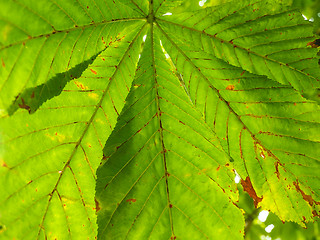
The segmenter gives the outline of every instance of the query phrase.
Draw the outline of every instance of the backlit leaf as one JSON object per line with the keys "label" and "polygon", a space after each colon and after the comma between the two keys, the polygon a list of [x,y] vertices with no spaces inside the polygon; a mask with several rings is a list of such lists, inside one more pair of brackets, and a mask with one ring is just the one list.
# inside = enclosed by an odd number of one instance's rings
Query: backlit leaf
{"label": "backlit leaf", "polygon": [[[303,226],[320,216],[320,184],[319,180],[320,160],[320,113],[318,97],[320,72],[316,47],[311,44],[314,40],[312,23],[304,20],[299,11],[291,9],[285,0],[256,0],[228,1],[224,4],[203,8],[196,1],[197,10],[189,9],[187,1],[159,0],[64,0],[47,1],[25,0],[0,0],[0,239],[6,239],[171,239],[243,239],[246,228],[237,187],[241,188],[253,199],[254,205],[273,212],[283,221],[293,221]],[[242,177],[238,185],[234,182],[235,171]]]}

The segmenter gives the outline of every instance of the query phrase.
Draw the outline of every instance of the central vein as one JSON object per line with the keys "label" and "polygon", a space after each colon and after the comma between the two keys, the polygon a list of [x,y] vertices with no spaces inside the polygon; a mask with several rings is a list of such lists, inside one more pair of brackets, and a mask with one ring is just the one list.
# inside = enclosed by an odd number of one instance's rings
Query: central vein
{"label": "central vein", "polygon": [[151,24],[154,22],[155,16],[154,18],[153,5],[153,0],[150,0],[149,7],[149,12],[147,17],[147,21],[150,25]]}

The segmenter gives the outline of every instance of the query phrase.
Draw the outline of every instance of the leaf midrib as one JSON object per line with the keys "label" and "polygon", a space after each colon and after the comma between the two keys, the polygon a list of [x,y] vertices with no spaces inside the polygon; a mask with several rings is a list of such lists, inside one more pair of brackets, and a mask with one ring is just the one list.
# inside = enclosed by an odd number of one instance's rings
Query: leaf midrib
{"label": "leaf midrib", "polygon": [[[168,208],[171,228],[171,235],[174,236],[174,229],[173,225],[172,212],[171,208],[168,207],[170,205],[170,198],[168,180],[168,171],[167,167],[166,150],[164,143],[163,130],[164,130],[162,126],[161,115],[162,113],[160,107],[160,103],[159,98],[160,100],[159,89],[159,84],[157,80],[157,77],[155,64],[155,60],[154,49],[155,51],[154,43],[155,39],[154,38],[154,25],[155,24],[151,23],[150,35],[151,41],[151,56],[152,60],[153,76],[156,95],[155,100],[156,98],[157,112],[157,113],[159,128],[160,141],[162,150],[164,169],[164,175],[166,184],[167,206]],[[151,0],[151,4],[150,8],[153,12],[152,0]]]}

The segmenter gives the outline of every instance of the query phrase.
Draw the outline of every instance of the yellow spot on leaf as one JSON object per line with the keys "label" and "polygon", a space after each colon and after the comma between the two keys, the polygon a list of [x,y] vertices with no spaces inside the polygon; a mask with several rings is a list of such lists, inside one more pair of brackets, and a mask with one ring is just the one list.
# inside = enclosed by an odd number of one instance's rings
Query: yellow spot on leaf
{"label": "yellow spot on leaf", "polygon": [[0,159],[0,166],[3,167],[8,167],[5,161],[1,158]]}
{"label": "yellow spot on leaf", "polygon": [[89,93],[88,95],[89,97],[94,99],[97,100],[98,100],[99,97],[98,94],[94,93]]}
{"label": "yellow spot on leaf", "polygon": [[60,134],[56,132],[55,131],[54,135],[46,134],[47,137],[53,141],[63,142],[65,139],[66,138],[65,135]]}
{"label": "yellow spot on leaf", "polygon": [[8,24],[4,26],[2,32],[2,37],[3,41],[6,41],[8,36],[10,33],[12,29],[11,25]]}
{"label": "yellow spot on leaf", "polygon": [[94,121],[101,124],[102,124],[106,123],[100,118],[98,118]]}
{"label": "yellow spot on leaf", "polygon": [[226,90],[234,90],[235,86],[234,88],[234,85],[228,85],[226,88]]}
{"label": "yellow spot on leaf", "polygon": [[203,173],[205,173],[209,170],[207,169],[202,169],[201,172]]}

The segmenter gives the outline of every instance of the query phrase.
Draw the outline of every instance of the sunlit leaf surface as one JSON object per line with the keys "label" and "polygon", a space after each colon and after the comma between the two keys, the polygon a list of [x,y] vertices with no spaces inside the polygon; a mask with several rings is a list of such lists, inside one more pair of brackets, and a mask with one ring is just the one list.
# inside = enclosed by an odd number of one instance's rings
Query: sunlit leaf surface
{"label": "sunlit leaf surface", "polygon": [[239,194],[234,178],[234,169],[242,177],[240,184],[253,200],[255,206],[270,210],[283,221],[292,221],[304,225],[320,215],[320,184],[319,180],[320,160],[320,116],[319,105],[312,94],[320,88],[317,50],[309,45],[314,39],[310,23],[304,20],[299,12],[276,0],[250,0],[238,1],[178,14],[181,1],[163,0],[105,0],[0,1],[0,239],[243,239],[245,228],[243,211],[238,205]]}

